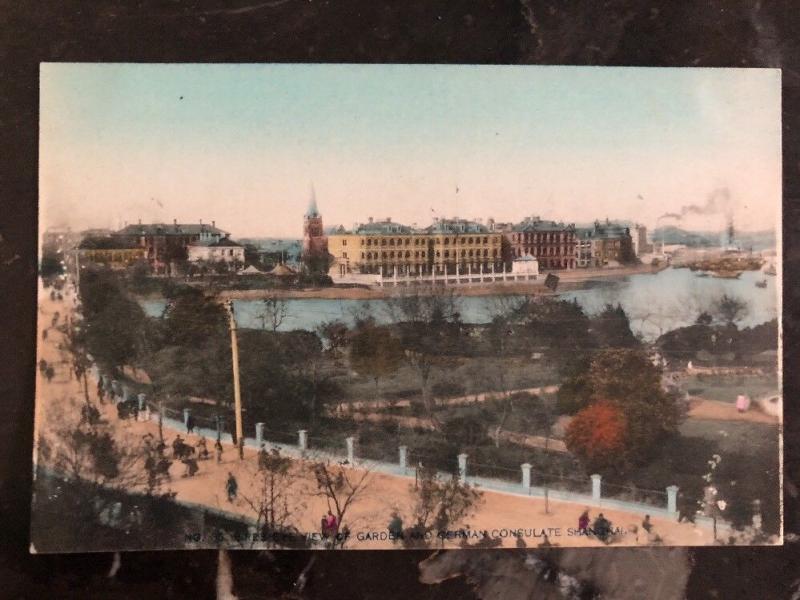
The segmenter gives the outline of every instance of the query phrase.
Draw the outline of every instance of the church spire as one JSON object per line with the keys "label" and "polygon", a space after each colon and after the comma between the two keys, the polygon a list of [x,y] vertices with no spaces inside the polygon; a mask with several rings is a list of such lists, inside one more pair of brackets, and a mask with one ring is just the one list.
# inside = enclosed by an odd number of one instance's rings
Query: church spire
{"label": "church spire", "polygon": [[311,193],[309,202],[306,214],[306,218],[313,218],[319,216],[319,212],[317,206],[314,186],[312,182],[311,189]]}

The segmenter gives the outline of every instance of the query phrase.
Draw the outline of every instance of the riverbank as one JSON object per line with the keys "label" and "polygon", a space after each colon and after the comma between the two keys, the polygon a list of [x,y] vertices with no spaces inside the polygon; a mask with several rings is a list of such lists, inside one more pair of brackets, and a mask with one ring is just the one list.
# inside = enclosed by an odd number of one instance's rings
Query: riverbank
{"label": "riverbank", "polygon": [[[277,297],[291,299],[336,299],[363,300],[388,298],[399,294],[408,288],[402,285],[394,287],[389,279],[384,287],[350,286],[343,286],[297,289],[221,290],[218,295],[225,300],[254,300],[266,297]],[[557,292],[570,291],[584,289],[588,283],[600,280],[608,280],[619,279],[634,275],[657,273],[666,268],[666,265],[655,267],[648,265],[635,265],[635,266],[600,269],[586,269],[553,272],[560,279]],[[460,296],[544,295],[556,293],[543,285],[547,274],[543,273],[536,282],[515,282],[484,284],[469,284],[435,288],[452,290]],[[419,286],[419,292],[426,293],[434,288],[430,286]]]}

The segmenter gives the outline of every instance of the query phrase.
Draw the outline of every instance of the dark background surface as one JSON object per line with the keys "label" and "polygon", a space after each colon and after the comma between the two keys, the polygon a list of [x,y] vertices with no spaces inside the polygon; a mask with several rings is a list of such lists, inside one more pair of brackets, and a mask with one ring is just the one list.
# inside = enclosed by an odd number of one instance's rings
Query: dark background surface
{"label": "dark background surface", "polygon": [[[575,0],[568,2],[529,0],[407,0],[394,3],[377,0],[170,1],[104,2],[102,7],[80,0],[0,1],[0,287],[0,598],[215,598],[216,552],[143,552],[124,555],[116,577],[107,578],[112,555],[29,556],[27,552],[34,379],[37,162],[38,62],[45,61],[255,62],[397,62],[776,67],[783,68],[784,138],[784,220],[785,514],[787,545],[782,548],[705,548],[677,551],[565,550],[553,555],[537,555],[549,562],[573,561],[582,564],[583,579],[609,597],[625,597],[639,578],[645,587],[662,578],[667,583],[638,597],[787,598],[800,589],[800,552],[798,514],[798,415],[795,407],[799,289],[795,283],[800,259],[800,159],[798,155],[800,108],[800,12],[796,1],[714,0]],[[309,574],[302,598],[511,598],[528,590],[534,597],[551,598],[547,572],[537,576],[520,568],[524,555],[508,552],[449,553],[444,583],[433,585],[419,582],[419,564],[428,553],[398,552],[318,553]],[[235,589],[240,598],[275,598],[290,593],[299,572],[309,563],[309,553],[232,553]],[[667,574],[671,565],[689,572],[687,581]]]}

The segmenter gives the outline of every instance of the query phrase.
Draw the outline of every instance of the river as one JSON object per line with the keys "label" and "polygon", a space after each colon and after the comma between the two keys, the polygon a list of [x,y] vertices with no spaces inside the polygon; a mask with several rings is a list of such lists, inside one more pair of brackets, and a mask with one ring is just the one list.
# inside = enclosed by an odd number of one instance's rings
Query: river
{"label": "river", "polygon": [[[588,314],[597,313],[606,303],[620,304],[629,315],[633,332],[651,340],[663,332],[691,324],[702,310],[708,309],[715,299],[724,294],[740,297],[748,303],[748,311],[739,326],[753,326],[777,317],[778,304],[777,277],[766,277],[767,287],[759,288],[754,285],[766,276],[757,271],[745,272],[737,279],[702,277],[687,269],[669,268],[652,274],[640,274],[614,280],[606,279],[589,282],[585,288],[561,293],[559,297],[577,301]],[[285,300],[286,316],[278,330],[286,331],[300,329],[311,330],[322,323],[336,319],[352,325],[356,313],[367,309],[381,324],[391,320],[384,299],[365,300],[304,298]],[[459,298],[459,307],[463,321],[469,323],[489,322],[501,296],[465,296]],[[261,302],[257,300],[236,300],[234,304],[239,326],[246,328],[261,328]],[[163,313],[166,302],[162,299],[148,299],[141,302],[148,315],[157,317]]]}

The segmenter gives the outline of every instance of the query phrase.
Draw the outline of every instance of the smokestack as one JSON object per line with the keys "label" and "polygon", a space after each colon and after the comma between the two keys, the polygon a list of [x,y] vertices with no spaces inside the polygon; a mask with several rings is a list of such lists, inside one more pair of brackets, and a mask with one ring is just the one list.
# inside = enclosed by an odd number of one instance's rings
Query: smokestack
{"label": "smokestack", "polygon": [[212,220],[212,227],[216,227],[215,222],[215,220]]}
{"label": "smokestack", "polygon": [[373,223],[373,217],[369,216],[371,217],[368,217],[368,221],[369,223]]}
{"label": "smokestack", "polygon": [[173,223],[176,227],[177,225],[177,219],[173,219]]}

